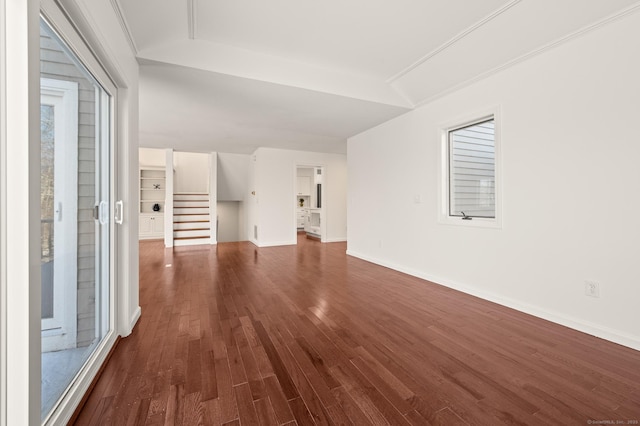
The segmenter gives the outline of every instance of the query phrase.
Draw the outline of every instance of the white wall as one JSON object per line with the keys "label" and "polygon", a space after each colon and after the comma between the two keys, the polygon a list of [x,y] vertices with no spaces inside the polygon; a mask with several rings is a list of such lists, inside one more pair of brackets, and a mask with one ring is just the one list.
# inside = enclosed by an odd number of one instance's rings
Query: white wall
{"label": "white wall", "polygon": [[[640,209],[640,145],[635,130],[640,114],[640,56],[630,53],[640,51],[640,14],[636,13],[573,40],[348,140],[349,199],[348,220],[348,253],[416,275],[636,348],[640,350],[640,271],[637,262],[640,227],[636,216]],[[482,229],[438,224],[438,183],[439,125],[497,104],[502,110],[503,229]],[[585,297],[584,280],[600,282],[600,298]],[[413,203],[416,195],[422,196],[423,203]]]}
{"label": "white wall", "polygon": [[339,154],[328,154],[287,150],[260,148],[255,153],[254,169],[250,174],[256,193],[249,201],[248,231],[253,238],[253,226],[258,225],[258,240],[249,239],[260,246],[296,244],[296,224],[295,219],[296,205],[295,188],[296,166],[324,166],[325,179],[323,184],[324,196],[323,205],[325,212],[326,235],[323,235],[323,242],[344,241],[346,237],[346,182],[347,172],[346,156]]}
{"label": "white wall", "polygon": [[313,168],[305,167],[298,167],[297,170],[297,176],[304,177],[308,177],[313,178],[314,176],[314,170]]}
{"label": "white wall", "polygon": [[257,226],[258,220],[257,199],[256,192],[256,169],[257,155],[255,154],[250,155],[248,173],[248,195],[245,203],[246,225],[246,239],[257,245],[258,242],[254,234],[254,227]]}
{"label": "white wall", "polygon": [[182,152],[174,151],[173,157],[174,167],[174,189],[175,193],[189,192],[204,193],[209,193],[209,154],[188,152]]}
{"label": "white wall", "polygon": [[[208,177],[207,188],[211,189],[209,193],[209,211],[211,223],[214,224],[218,214],[217,209],[218,200],[217,196],[218,166],[218,152],[212,152],[207,155],[207,173]],[[217,244],[217,230],[215,226],[210,226],[210,244]]]}
{"label": "white wall", "polygon": [[166,163],[166,150],[162,149],[146,148],[139,148],[139,163],[140,167],[165,167]]}
{"label": "white wall", "polygon": [[0,0],[0,81],[0,317],[0,425],[38,424],[40,416],[40,272],[37,249],[39,241],[39,179],[40,153],[38,131],[33,125],[39,121],[39,51],[38,2],[31,0],[20,2]]}
{"label": "white wall", "polygon": [[246,240],[245,218],[243,210],[243,203],[238,201],[218,201],[217,206],[217,216],[218,220],[217,227],[217,242],[233,242]]}
{"label": "white wall", "polygon": [[244,201],[248,193],[248,180],[250,156],[242,154],[218,153],[218,173],[217,188],[218,200],[223,201]]}

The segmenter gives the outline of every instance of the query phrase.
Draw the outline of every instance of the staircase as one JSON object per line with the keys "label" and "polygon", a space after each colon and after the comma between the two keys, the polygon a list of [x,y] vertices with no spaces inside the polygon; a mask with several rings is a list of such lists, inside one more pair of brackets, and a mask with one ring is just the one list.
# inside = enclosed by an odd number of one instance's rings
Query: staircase
{"label": "staircase", "polygon": [[178,246],[204,244],[210,244],[211,226],[209,207],[209,194],[201,193],[175,193],[173,197],[173,234],[174,246]]}

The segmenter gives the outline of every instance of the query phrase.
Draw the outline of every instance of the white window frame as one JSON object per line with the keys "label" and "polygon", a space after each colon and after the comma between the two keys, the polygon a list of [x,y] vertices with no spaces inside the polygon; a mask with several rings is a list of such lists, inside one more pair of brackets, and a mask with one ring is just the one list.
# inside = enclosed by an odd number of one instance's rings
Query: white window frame
{"label": "white window frame", "polygon": [[[442,224],[469,227],[502,229],[502,183],[501,128],[501,112],[499,106],[494,106],[480,111],[473,112],[449,121],[439,126],[440,155],[439,170],[439,187],[438,222]],[[449,135],[451,131],[482,122],[494,119],[495,133],[494,139],[495,153],[495,218],[474,217],[470,220],[464,220],[461,216],[450,216],[450,181],[449,174],[450,162]]]}
{"label": "white window frame", "polygon": [[[57,406],[42,423],[46,425],[66,424],[87,391],[116,341],[118,330],[116,325],[118,296],[116,289],[117,272],[115,264],[118,260],[115,249],[117,245],[116,230],[113,220],[115,213],[113,206],[116,199],[116,170],[111,171],[109,199],[113,201],[110,206],[99,214],[112,223],[108,230],[110,238],[109,258],[114,260],[108,266],[109,270],[103,272],[108,274],[111,281],[108,289],[103,289],[102,300],[109,300],[108,306],[100,313],[109,320],[107,324],[109,329],[68,388]],[[78,28],[69,20],[70,16],[62,9],[56,0],[41,0],[36,29],[39,37],[39,20],[42,16],[83,66],[111,97],[110,103],[101,95],[95,106],[100,110],[108,110],[111,118],[110,122],[95,128],[104,133],[95,135],[100,138],[114,138],[108,148],[111,161],[110,167],[114,167],[117,156],[117,118],[115,106],[118,102],[118,95],[116,86],[86,39],[78,32]],[[107,151],[99,152],[96,148],[96,156],[107,156]],[[38,395],[38,419],[40,419],[40,399]],[[95,117],[102,117],[99,111]],[[40,378],[40,371],[38,370],[38,382]],[[40,382],[37,388],[39,396]]]}

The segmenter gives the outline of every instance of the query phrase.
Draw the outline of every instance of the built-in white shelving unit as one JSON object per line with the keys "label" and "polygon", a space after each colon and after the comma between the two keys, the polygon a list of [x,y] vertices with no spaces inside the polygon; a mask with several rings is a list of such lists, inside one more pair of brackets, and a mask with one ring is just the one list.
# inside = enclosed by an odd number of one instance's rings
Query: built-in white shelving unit
{"label": "built-in white shelving unit", "polygon": [[166,194],[166,173],[164,168],[158,167],[140,167],[140,184],[139,211],[140,215],[139,230],[139,239],[163,238],[164,234],[164,217]]}

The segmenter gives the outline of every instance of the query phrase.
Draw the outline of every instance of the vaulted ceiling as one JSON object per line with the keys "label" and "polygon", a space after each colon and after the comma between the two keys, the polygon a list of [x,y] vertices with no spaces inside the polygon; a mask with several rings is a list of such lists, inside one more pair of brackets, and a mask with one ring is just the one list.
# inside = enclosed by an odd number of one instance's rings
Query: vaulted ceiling
{"label": "vaulted ceiling", "polygon": [[132,46],[140,62],[140,146],[185,150],[249,153],[262,146],[323,152],[346,153],[346,139],[433,99],[490,74],[599,25],[636,7],[637,0],[384,0],[268,0],[117,0]]}

